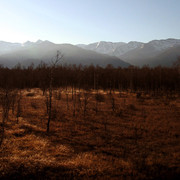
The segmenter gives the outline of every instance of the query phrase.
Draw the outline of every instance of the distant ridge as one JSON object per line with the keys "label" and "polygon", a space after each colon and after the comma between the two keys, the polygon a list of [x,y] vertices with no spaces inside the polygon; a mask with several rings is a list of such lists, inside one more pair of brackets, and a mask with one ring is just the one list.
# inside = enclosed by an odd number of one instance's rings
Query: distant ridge
{"label": "distant ridge", "polygon": [[19,61],[22,65],[26,66],[32,63],[38,65],[42,61],[48,63],[52,57],[56,54],[57,50],[59,50],[64,54],[64,58],[61,64],[73,64],[80,65],[78,64],[87,65],[98,65],[104,67],[110,64],[116,67],[127,67],[130,65],[140,66],[149,65],[150,67],[159,66],[164,66],[168,67],[172,66],[177,59],[180,55],[180,39],[176,39],[168,38],[170,39],[154,40],[147,43],[132,41],[128,43],[120,42],[110,42],[102,41],[86,45],[84,44],[75,45],[67,44],[56,44],[47,40],[43,41],[39,40],[35,42],[28,41],[24,43],[13,43],[2,41],[0,41],[0,64],[9,67],[14,67]]}
{"label": "distant ridge", "polygon": [[[180,52],[179,50],[177,51],[177,47],[180,46],[180,39],[176,39],[168,38],[170,39],[157,40],[153,40],[147,43],[132,41],[128,43],[120,42],[112,43],[114,42],[108,42],[102,41],[86,45],[81,44],[76,46],[83,48],[84,49],[92,50],[99,53],[111,55],[115,56],[133,65],[138,66],[148,65],[151,66],[155,66],[159,65],[164,66],[172,66],[175,61],[177,60],[177,56],[180,56]],[[169,50],[170,50],[172,54],[171,56],[164,52],[168,51]],[[173,52],[176,52],[174,55]],[[171,57],[171,59],[169,58],[167,57]]]}
{"label": "distant ridge", "polygon": [[33,63],[34,63],[35,67],[37,65],[42,61],[46,63],[49,63],[52,58],[56,55],[57,50],[61,51],[61,52],[64,56],[63,60],[61,62],[62,64],[91,65],[98,65],[104,67],[110,64],[115,67],[127,67],[131,64],[125,62],[118,58],[114,56],[110,56],[105,54],[101,54],[93,51],[83,49],[73,45],[69,44],[56,44],[49,41],[45,41],[39,40],[35,42],[32,42],[28,41],[22,44],[18,43],[12,43],[1,41],[0,42],[0,64],[4,66],[11,67],[9,68],[14,67],[17,63],[21,63],[23,66],[27,66]]}

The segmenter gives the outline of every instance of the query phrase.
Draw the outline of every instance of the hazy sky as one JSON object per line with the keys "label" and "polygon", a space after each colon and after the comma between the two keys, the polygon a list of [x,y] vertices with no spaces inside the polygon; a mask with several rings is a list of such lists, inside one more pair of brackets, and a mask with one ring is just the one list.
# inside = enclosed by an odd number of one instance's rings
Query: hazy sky
{"label": "hazy sky", "polygon": [[51,41],[57,43],[70,43],[74,44],[85,43],[85,44],[103,40],[117,42],[119,41],[128,42],[132,40],[137,41],[147,42],[154,39],[176,38],[180,39],[180,0],[0,0],[0,40],[15,42],[35,41],[39,39]]}

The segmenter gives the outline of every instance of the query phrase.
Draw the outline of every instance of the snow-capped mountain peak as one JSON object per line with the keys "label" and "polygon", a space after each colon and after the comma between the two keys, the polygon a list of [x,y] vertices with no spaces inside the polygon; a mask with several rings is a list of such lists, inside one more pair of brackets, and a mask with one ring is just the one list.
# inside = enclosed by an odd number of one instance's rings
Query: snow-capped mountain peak
{"label": "snow-capped mountain peak", "polygon": [[149,44],[159,51],[164,50],[168,48],[170,48],[177,45],[180,45],[180,40],[176,39],[168,39],[164,40],[154,40],[149,42]]}
{"label": "snow-capped mountain peak", "polygon": [[168,39],[164,40],[154,40],[147,43],[139,42],[135,41],[131,41],[127,43],[121,42],[115,42],[117,43],[102,41],[86,45],[76,45],[84,49],[91,50],[95,51],[99,53],[111,55],[118,57],[120,57],[125,54],[133,50],[141,49],[145,48],[147,52],[148,51],[147,48],[149,47],[154,48],[155,51],[162,51],[180,44],[180,40],[178,39]]}

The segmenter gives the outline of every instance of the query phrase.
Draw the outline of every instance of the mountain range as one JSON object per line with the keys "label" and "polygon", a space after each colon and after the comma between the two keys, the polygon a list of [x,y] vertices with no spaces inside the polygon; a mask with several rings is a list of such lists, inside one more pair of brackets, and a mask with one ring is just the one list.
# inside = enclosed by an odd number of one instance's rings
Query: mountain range
{"label": "mountain range", "polygon": [[180,39],[167,39],[163,40],[154,40],[147,43],[132,41],[128,43],[118,42],[117,43],[109,42],[102,41],[86,45],[82,44],[76,45],[81,48],[94,51],[99,53],[106,54],[113,56],[115,56],[131,64],[131,65],[140,66],[148,65],[151,66],[159,66],[157,65],[166,66],[172,66],[173,64],[177,59],[180,55]]}
{"label": "mountain range", "polygon": [[36,66],[42,61],[46,63],[49,63],[59,50],[63,54],[63,58],[61,61],[62,64],[73,64],[80,65],[78,64],[87,65],[98,65],[104,67],[110,64],[116,67],[127,67],[130,65],[140,66],[148,65],[152,67],[160,65],[163,66],[172,66],[177,59],[180,55],[180,39],[166,39],[164,40],[154,40],[147,43],[132,41],[128,43],[120,42],[110,42],[102,41],[86,45],[84,44],[73,45],[69,44],[56,44],[49,41],[44,41],[40,40],[33,42],[28,41],[22,44],[20,43],[12,43],[8,42],[0,41],[0,64],[4,66],[10,67],[14,67],[17,63],[21,63],[23,66],[27,66],[33,63]]}
{"label": "mountain range", "polygon": [[59,51],[63,54],[63,58],[60,63],[63,64],[90,65],[98,65],[104,67],[108,65],[108,64],[112,64],[115,67],[128,67],[130,64],[123,61],[117,57],[104,54],[96,53],[98,52],[83,49],[77,46],[76,46],[69,44],[55,44],[49,41],[44,41],[38,40],[37,42],[33,42],[27,41],[28,42],[22,44],[18,43],[12,43],[8,42],[0,41],[0,64],[4,66],[11,67],[9,68],[13,67],[18,63],[19,63],[24,66],[27,66],[33,63],[34,63],[35,67],[37,65],[42,61],[46,63],[50,63],[52,58],[56,55],[57,51]]}

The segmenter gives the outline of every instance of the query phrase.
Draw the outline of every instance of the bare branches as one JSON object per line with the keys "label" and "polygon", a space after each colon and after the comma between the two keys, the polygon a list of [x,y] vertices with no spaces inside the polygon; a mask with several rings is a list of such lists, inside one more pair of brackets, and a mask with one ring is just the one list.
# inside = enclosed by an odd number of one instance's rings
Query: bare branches
{"label": "bare branches", "polygon": [[4,88],[6,89],[0,89],[0,104],[2,108],[2,122],[0,122],[0,147],[2,143],[4,138],[5,128],[4,130],[6,121],[10,120],[9,119],[9,113],[11,106],[13,110],[14,113],[14,108],[15,100],[16,100],[15,98],[17,94],[17,91],[15,90],[13,90],[9,88]]}
{"label": "bare branches", "polygon": [[49,128],[50,122],[52,118],[52,99],[53,89],[52,85],[53,81],[53,76],[54,70],[57,65],[59,62],[63,57],[63,56],[60,51],[57,51],[57,52],[56,56],[51,59],[50,74],[49,72],[50,77],[49,84],[49,92],[47,97],[46,98],[47,106],[48,116],[47,129],[47,133],[49,132]]}
{"label": "bare branches", "polygon": [[57,66],[61,59],[62,60],[64,56],[58,49],[56,56],[55,56],[51,59],[50,66],[52,68]]}

